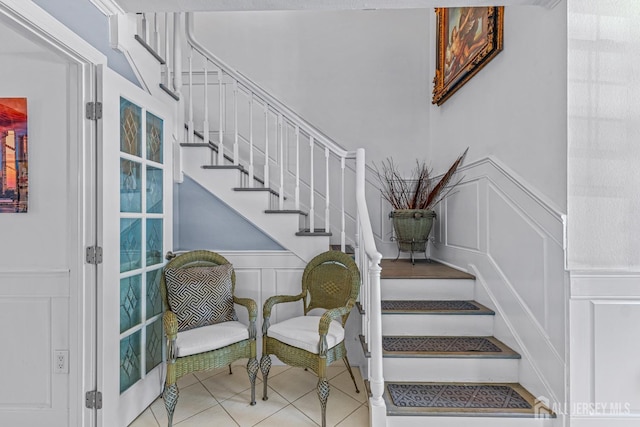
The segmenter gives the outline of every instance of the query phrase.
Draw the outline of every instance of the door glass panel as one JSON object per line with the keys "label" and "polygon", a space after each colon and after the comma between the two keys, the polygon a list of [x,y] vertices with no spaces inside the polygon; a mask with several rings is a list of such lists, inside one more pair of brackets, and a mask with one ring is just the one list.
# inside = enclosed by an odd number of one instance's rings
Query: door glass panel
{"label": "door glass panel", "polygon": [[146,135],[146,141],[147,159],[158,163],[162,163],[163,159],[162,155],[163,151],[163,121],[159,118],[151,113],[147,112],[146,119],[147,120],[146,127],[147,134]]}
{"label": "door glass panel", "polygon": [[162,304],[160,286],[160,278],[162,269],[156,269],[146,273],[147,298],[146,303],[146,318],[149,319],[154,316],[158,315],[162,313]]}
{"label": "door glass panel", "polygon": [[120,98],[120,292],[120,392],[127,390],[162,362],[162,305],[159,285],[163,258],[163,205],[164,201],[163,192],[164,167],[162,163],[163,137],[163,120],[125,99]]}
{"label": "door glass panel", "polygon": [[127,389],[141,378],[141,332],[140,330],[120,340],[120,391],[121,393]]}
{"label": "door glass panel", "polygon": [[140,323],[142,310],[141,285],[141,275],[131,276],[120,280],[120,331],[121,333]]}
{"label": "door glass panel", "polygon": [[147,166],[147,172],[146,176],[147,182],[147,213],[163,213],[163,170],[155,167]]}
{"label": "door glass panel", "polygon": [[120,121],[120,142],[121,152],[141,157],[142,126],[141,125],[142,116],[140,107],[121,97],[120,104],[120,112],[121,116]]}
{"label": "door glass panel", "polygon": [[163,223],[162,219],[147,219],[146,232],[146,244],[147,248],[146,255],[146,262],[149,266],[161,263],[162,259],[163,228]]}
{"label": "door glass panel", "polygon": [[162,362],[162,321],[159,319],[147,326],[146,331],[146,369],[145,373],[147,373],[156,366]]}
{"label": "door glass panel", "polygon": [[120,159],[120,212],[141,212],[142,200],[141,185],[141,168],[139,163],[125,159]]}
{"label": "door glass panel", "polygon": [[120,223],[120,271],[124,272],[140,268],[141,264],[142,229],[142,221],[139,219],[121,218]]}

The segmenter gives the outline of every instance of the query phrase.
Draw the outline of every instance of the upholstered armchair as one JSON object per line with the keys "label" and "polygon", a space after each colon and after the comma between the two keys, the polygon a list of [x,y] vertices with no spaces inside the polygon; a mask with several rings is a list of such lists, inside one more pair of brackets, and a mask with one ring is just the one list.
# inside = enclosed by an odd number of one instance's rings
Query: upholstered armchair
{"label": "upholstered armchair", "polygon": [[[326,409],[330,388],[327,378],[327,367],[337,360],[343,359],[354,383],[357,393],[359,391],[347,357],[345,342],[345,324],[358,296],[360,285],[360,273],[353,259],[347,254],[337,251],[328,251],[313,258],[304,269],[302,280],[302,293],[293,296],[282,295],[269,297],[265,302],[263,309],[263,352],[260,363],[264,383],[263,400],[267,400],[267,386],[272,354],[287,365],[306,368],[314,372],[318,376],[317,391],[320,401],[323,427],[326,425]],[[278,304],[298,302],[302,305],[304,315],[286,320],[270,325],[270,317],[274,306]]]}
{"label": "upholstered armchair", "polygon": [[[257,375],[258,365],[256,358],[256,329],[257,305],[253,299],[235,297],[235,273],[232,266],[223,256],[211,251],[197,250],[179,255],[166,264],[161,279],[161,290],[165,310],[163,320],[167,343],[167,369],[163,396],[168,416],[168,427],[172,426],[173,415],[178,399],[177,379],[189,373],[227,366],[239,359],[248,358],[247,369],[251,385],[251,405],[255,405],[255,380]],[[237,321],[234,304],[244,306],[249,312],[249,326]]]}

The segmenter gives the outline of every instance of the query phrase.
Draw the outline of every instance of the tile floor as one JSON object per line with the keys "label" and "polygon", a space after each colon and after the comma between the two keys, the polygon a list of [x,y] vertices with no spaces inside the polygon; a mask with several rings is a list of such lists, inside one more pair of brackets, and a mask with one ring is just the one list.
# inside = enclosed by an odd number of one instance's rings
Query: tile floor
{"label": "tile floor", "polygon": [[[273,365],[269,374],[267,402],[261,399],[263,387],[260,371],[256,383],[256,406],[250,406],[250,384],[245,369],[246,361],[240,361],[233,364],[233,374],[229,375],[227,368],[189,374],[179,379],[178,383],[180,395],[174,416],[174,427],[202,427],[207,426],[226,427],[243,426],[274,427],[316,427],[321,424],[320,407],[316,392],[317,376],[300,368]],[[352,427],[368,427],[368,409],[365,386],[357,366],[352,368],[361,393],[356,393],[348,372],[341,360],[328,367],[328,375],[331,388],[327,408],[327,426]],[[163,427],[168,424],[163,400],[159,398],[129,426],[131,427]]]}

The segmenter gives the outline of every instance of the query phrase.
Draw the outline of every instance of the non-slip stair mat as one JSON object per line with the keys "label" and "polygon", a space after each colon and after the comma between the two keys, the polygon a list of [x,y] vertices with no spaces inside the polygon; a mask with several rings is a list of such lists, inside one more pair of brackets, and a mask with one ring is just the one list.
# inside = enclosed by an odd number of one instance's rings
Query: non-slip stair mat
{"label": "non-slip stair mat", "polygon": [[441,300],[385,300],[381,302],[381,310],[410,311],[448,311],[479,311],[481,308],[469,301]]}
{"label": "non-slip stair mat", "polygon": [[483,337],[383,337],[382,343],[384,351],[391,352],[430,352],[455,353],[474,352],[499,353],[503,351],[502,349],[487,338]]}
{"label": "non-slip stair mat", "polygon": [[400,407],[423,408],[441,408],[502,409],[531,409],[532,407],[515,389],[507,385],[468,385],[446,384],[392,384],[387,384],[387,389],[394,405]]}

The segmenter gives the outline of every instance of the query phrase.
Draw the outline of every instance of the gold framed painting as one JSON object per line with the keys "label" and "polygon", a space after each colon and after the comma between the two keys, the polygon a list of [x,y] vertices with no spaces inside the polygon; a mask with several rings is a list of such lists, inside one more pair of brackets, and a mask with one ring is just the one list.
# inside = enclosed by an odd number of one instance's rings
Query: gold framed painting
{"label": "gold framed painting", "polygon": [[432,103],[440,105],[458,90],[503,49],[503,31],[504,7],[456,7],[452,8],[436,8],[437,22],[436,67]]}

